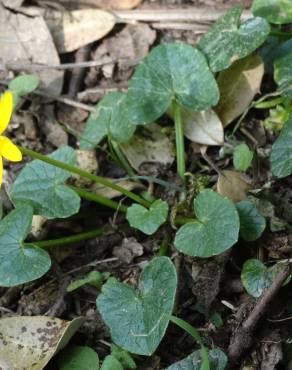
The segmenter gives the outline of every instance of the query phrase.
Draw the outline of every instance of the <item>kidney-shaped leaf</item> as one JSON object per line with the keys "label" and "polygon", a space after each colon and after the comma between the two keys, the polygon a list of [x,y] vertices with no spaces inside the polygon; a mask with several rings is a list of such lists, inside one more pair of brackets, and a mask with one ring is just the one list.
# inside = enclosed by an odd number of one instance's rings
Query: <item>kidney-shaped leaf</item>
{"label": "kidney-shaped leaf", "polygon": [[249,241],[253,241],[259,238],[263,232],[266,226],[266,222],[265,218],[261,215],[255,206],[249,201],[240,201],[236,206],[239,214],[240,222],[240,236],[245,240]]}
{"label": "kidney-shaped leaf", "polygon": [[250,54],[260,46],[266,39],[270,31],[270,27],[268,23],[265,19],[258,17],[249,19],[240,25],[240,17],[243,9],[239,6],[231,8],[226,14],[219,18],[207,34],[203,36],[198,45],[198,47],[207,57],[210,67],[213,72],[217,72],[225,69],[229,67],[233,61],[244,57]]}
{"label": "kidney-shaped leaf", "polygon": [[241,275],[241,279],[244,286],[248,293],[254,297],[260,297],[263,291],[271,285],[277,273],[284,267],[280,264],[276,264],[269,268],[268,268],[260,261],[256,259],[250,259],[245,262],[242,269]]}
{"label": "kidney-shaped leaf", "polygon": [[[30,204],[34,208],[34,213],[50,219],[57,218],[65,218],[77,213],[80,207],[80,198],[74,191],[64,184],[66,180],[70,177],[70,173],[54,166],[43,162],[39,160],[35,160],[26,165],[17,178],[12,188],[11,197],[16,206],[26,203]],[[74,149],[68,147],[62,147],[50,155],[49,157],[74,166],[76,157]]]}
{"label": "kidney-shaped leaf", "polygon": [[207,189],[200,192],[194,202],[194,208],[197,218],[196,220],[187,223],[180,228],[176,234],[174,243],[176,248],[183,253],[191,256],[208,257],[219,254],[230,248],[238,240],[239,228],[239,217],[235,205],[228,199],[209,189]]}
{"label": "kidney-shaped leaf", "polygon": [[115,92],[105,96],[99,103],[96,108],[96,112],[92,113],[87,121],[85,130],[81,136],[80,147],[84,149],[91,149],[95,148],[106,135],[118,142],[127,142],[132,136],[136,128],[134,124],[130,122],[125,102],[126,94]]}
{"label": "kidney-shaped leaf", "polygon": [[138,67],[131,80],[129,86],[127,101],[130,117],[137,124],[149,123],[160,117],[170,106],[172,101],[175,100],[184,107],[194,111],[198,111],[203,110],[215,105],[218,101],[219,97],[219,91],[215,80],[208,66],[204,55],[198,50],[189,45],[181,44],[166,44],[155,47],[150,53],[141,63]]}
{"label": "kidney-shaped leaf", "polygon": [[66,345],[82,323],[84,319],[76,319],[70,322],[55,318],[43,316],[21,316],[6,318],[0,320],[0,368],[4,370],[14,370],[18,369],[41,370],[45,367],[54,354],[66,346]]}
{"label": "kidney-shaped leaf", "polygon": [[134,204],[128,208],[127,213],[127,219],[132,227],[136,228],[148,235],[151,235],[166,221],[168,213],[168,203],[159,199],[154,202],[150,206],[149,210],[146,208],[138,204]]}
{"label": "kidney-shaped leaf", "polygon": [[164,335],[169,322],[169,316],[172,312],[174,303],[177,283],[177,277],[175,268],[169,257],[156,257],[145,268],[141,274],[138,288],[136,292],[131,286],[119,282],[114,279],[110,279],[102,288],[102,292],[97,299],[97,307],[101,314],[103,319],[110,329],[112,338],[115,343],[129,352],[142,355],[151,355],[156,349]]}
{"label": "kidney-shaped leaf", "polygon": [[292,115],[290,115],[289,119],[285,124],[278,138],[275,142],[272,147],[271,158],[270,156],[272,172],[274,176],[281,178],[288,176],[292,173]]}
{"label": "kidney-shaped leaf", "polygon": [[[201,351],[199,350],[194,352],[183,360],[179,361],[168,367],[164,370],[201,370],[202,361],[201,356]],[[208,354],[210,366],[210,370],[224,370],[227,364],[227,357],[224,352],[219,349],[211,349]]]}
{"label": "kidney-shaped leaf", "polygon": [[33,215],[33,211],[31,207],[25,205],[14,210],[0,221],[0,286],[4,286],[7,287],[22,284],[34,280],[44,275],[49,269],[51,265],[51,261],[50,257],[46,251],[34,245],[29,245],[25,246],[23,242],[30,230]]}
{"label": "kidney-shaped leaf", "polygon": [[253,14],[267,19],[270,23],[279,24],[284,24],[292,22],[292,4],[291,0],[253,0],[252,10]]}

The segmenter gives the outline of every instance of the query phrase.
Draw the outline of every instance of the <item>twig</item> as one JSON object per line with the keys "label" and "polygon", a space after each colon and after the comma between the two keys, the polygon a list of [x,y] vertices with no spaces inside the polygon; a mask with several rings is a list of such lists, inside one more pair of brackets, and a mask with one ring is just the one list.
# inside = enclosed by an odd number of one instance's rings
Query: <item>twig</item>
{"label": "twig", "polygon": [[234,335],[231,339],[230,344],[228,350],[228,354],[230,362],[230,366],[233,366],[242,355],[252,344],[252,340],[253,332],[258,322],[265,313],[271,303],[275,297],[290,273],[290,266],[288,265],[280,271],[276,276],[271,286],[266,289],[261,297],[258,301],[254,308],[251,312],[248,317],[243,323],[241,327],[236,331]]}
{"label": "twig", "polygon": [[[82,85],[84,77],[86,70],[83,68],[75,68],[77,69],[73,69],[72,73],[68,90],[68,96],[71,98],[75,97],[77,93],[80,89]],[[85,62],[89,57],[91,47],[90,43],[89,45],[86,45],[75,52],[75,60],[76,64]]]}

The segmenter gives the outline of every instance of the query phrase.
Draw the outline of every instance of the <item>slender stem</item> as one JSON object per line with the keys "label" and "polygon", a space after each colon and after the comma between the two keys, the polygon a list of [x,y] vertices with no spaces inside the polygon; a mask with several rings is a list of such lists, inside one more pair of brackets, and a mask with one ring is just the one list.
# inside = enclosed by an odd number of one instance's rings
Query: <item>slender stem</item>
{"label": "slender stem", "polygon": [[128,207],[117,202],[97,194],[92,193],[78,187],[77,187],[70,185],[70,188],[76,192],[79,196],[87,200],[95,202],[118,211],[124,212],[125,213],[126,212]]}
{"label": "slender stem", "polygon": [[118,160],[122,166],[127,172],[129,176],[135,176],[135,174],[127,159],[125,157],[123,153],[120,148],[119,144],[116,142],[112,140],[111,143],[113,149],[118,159]]}
{"label": "slender stem", "polygon": [[184,183],[184,178],[186,170],[185,165],[185,156],[184,139],[183,124],[182,119],[181,108],[178,103],[174,102],[173,101],[174,115],[175,128],[176,138],[176,142],[177,164],[177,171],[179,175],[183,181]]}
{"label": "slender stem", "polygon": [[63,162],[57,160],[50,157],[46,156],[24,147],[19,147],[19,148],[23,154],[28,156],[42,161],[62,169],[78,175],[82,177],[86,178],[92,181],[113,189],[127,196],[136,202],[148,208],[150,205],[150,203],[134,193],[118,185],[111,181],[99,176],[90,173],[86,171]]}
{"label": "slender stem", "polygon": [[38,247],[46,249],[52,247],[57,247],[66,245],[79,242],[85,240],[93,238],[99,236],[103,234],[104,230],[100,229],[96,229],[89,231],[70,236],[57,239],[42,241],[35,242],[31,243],[24,243],[25,246],[38,246]]}

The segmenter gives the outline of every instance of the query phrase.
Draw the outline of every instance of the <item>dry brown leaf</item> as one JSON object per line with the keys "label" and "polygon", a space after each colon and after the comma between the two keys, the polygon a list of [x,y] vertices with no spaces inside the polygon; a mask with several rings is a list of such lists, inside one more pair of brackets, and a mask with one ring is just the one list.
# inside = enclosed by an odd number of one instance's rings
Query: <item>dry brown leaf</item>
{"label": "dry brown leaf", "polygon": [[43,316],[18,316],[16,317],[5,318],[0,320],[0,368],[3,370],[15,370],[19,369],[36,370],[42,370],[47,364],[54,354],[66,346],[68,342],[83,322],[83,319],[76,319],[70,322],[55,318]]}
{"label": "dry brown leaf", "polygon": [[106,10],[125,10],[134,8],[142,2],[142,0],[74,0],[76,1],[68,0],[61,0],[61,2],[66,3],[76,3],[76,5],[80,6],[91,7],[95,7],[100,8]]}
{"label": "dry brown leaf", "polygon": [[[113,198],[121,196],[121,193],[113,189],[106,187],[102,185],[96,184],[90,189],[97,194],[105,197],[110,199]],[[138,188],[143,188],[143,186],[139,183],[131,181],[125,180],[121,180],[116,182],[114,182],[118,185],[130,191],[131,191]],[[109,179],[107,180],[113,181],[113,179]]]}
{"label": "dry brown leaf", "polygon": [[239,202],[247,197],[247,192],[252,188],[250,183],[245,180],[240,173],[233,171],[227,170],[222,171],[218,178],[217,185],[217,189],[218,193],[222,195],[227,197],[234,202]]}
{"label": "dry brown leaf", "polygon": [[218,104],[214,109],[222,121],[224,128],[244,112],[252,101],[254,97],[259,91],[264,73],[264,65],[259,55],[251,55],[243,59],[237,61],[230,67],[226,70],[221,72],[217,80],[220,92],[220,100]]}
{"label": "dry brown leaf", "polygon": [[[12,63],[14,62],[26,64],[34,63],[47,64],[59,64],[60,60],[50,33],[44,20],[41,15],[31,16],[27,16],[21,13],[16,12],[12,12],[4,8],[0,2],[0,47],[1,53],[0,60],[5,63]],[[63,85],[63,71],[51,70],[44,70],[36,73],[41,81],[41,88],[50,94],[57,95],[61,93]],[[37,14],[35,10],[34,14]]]}
{"label": "dry brown leaf", "polygon": [[85,9],[81,10],[76,10],[64,13],[59,13],[55,12],[51,14],[50,18],[46,18],[47,23],[55,42],[57,48],[60,53],[65,53],[73,51],[92,42],[99,40],[109,32],[114,27],[116,20],[114,15],[106,11],[95,9]]}

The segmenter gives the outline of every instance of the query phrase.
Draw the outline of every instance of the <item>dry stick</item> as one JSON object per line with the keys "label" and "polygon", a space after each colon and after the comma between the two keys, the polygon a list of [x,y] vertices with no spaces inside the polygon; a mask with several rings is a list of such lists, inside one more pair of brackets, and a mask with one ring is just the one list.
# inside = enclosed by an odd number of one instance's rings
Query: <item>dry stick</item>
{"label": "dry stick", "polygon": [[[81,87],[83,82],[86,70],[83,68],[77,68],[72,70],[72,72],[68,90],[68,94],[70,98],[74,98]],[[77,50],[75,54],[75,58],[76,64],[84,62],[88,59],[90,54],[91,46],[90,44],[84,46]]]}
{"label": "dry stick", "polygon": [[230,366],[233,366],[242,355],[252,344],[252,335],[255,328],[257,324],[260,319],[265,313],[271,303],[275,297],[290,273],[290,265],[288,265],[280,271],[276,276],[271,286],[265,290],[262,296],[258,301],[256,305],[242,325],[236,332],[232,338],[228,350],[228,354],[230,362]]}

